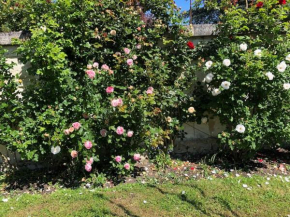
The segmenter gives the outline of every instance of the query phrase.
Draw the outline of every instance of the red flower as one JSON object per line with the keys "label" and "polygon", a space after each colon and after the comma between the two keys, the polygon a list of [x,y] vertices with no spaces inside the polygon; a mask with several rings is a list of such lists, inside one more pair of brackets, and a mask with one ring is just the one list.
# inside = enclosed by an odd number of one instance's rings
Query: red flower
{"label": "red flower", "polygon": [[193,42],[189,41],[187,44],[187,45],[190,49],[194,49],[195,47]]}
{"label": "red flower", "polygon": [[258,159],[258,162],[262,163],[263,161],[263,159]]}
{"label": "red flower", "polygon": [[190,170],[192,170],[192,171],[196,169],[193,167],[191,167]]}
{"label": "red flower", "polygon": [[263,2],[259,2],[256,4],[256,8],[260,8],[263,7]]}
{"label": "red flower", "polygon": [[282,5],[284,5],[288,2],[285,0],[279,0],[279,4]]}

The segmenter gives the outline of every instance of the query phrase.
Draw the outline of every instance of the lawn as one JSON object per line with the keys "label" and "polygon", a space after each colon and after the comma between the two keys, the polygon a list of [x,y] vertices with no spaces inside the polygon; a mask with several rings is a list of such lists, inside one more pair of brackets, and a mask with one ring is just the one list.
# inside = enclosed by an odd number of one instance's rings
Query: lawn
{"label": "lawn", "polygon": [[64,189],[58,188],[55,193],[42,195],[38,194],[24,194],[11,196],[7,202],[0,201],[0,216],[59,216],[143,216],[226,216],[286,216],[290,215],[290,182],[287,178],[278,176],[269,178],[260,176],[255,176],[251,177],[236,177],[190,180],[177,184],[168,183],[159,185],[143,184],[121,184],[116,187],[107,189],[86,189],[82,188],[74,189]]}

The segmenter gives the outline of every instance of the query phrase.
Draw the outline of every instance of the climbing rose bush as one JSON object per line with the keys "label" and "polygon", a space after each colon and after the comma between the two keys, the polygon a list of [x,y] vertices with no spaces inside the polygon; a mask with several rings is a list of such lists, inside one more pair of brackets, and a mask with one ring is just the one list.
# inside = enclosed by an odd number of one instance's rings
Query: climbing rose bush
{"label": "climbing rose bush", "polygon": [[[220,143],[234,151],[236,157],[243,158],[252,154],[257,150],[268,147],[276,147],[289,141],[289,116],[290,94],[289,90],[290,72],[289,7],[281,2],[273,1],[261,1],[247,10],[243,10],[236,7],[231,7],[226,10],[224,15],[221,19],[221,23],[218,27],[219,36],[207,44],[199,45],[204,48],[199,50],[200,56],[199,67],[204,73],[204,78],[201,84],[194,94],[199,98],[199,111],[203,111],[210,117],[218,116],[227,129],[218,135]],[[201,89],[204,94],[199,95]]]}
{"label": "climbing rose bush", "polygon": [[[7,144],[11,143],[11,135],[15,135],[18,134],[18,122],[21,118],[20,109],[21,109],[20,98],[21,97],[20,92],[23,86],[23,82],[18,75],[11,74],[10,70],[13,68],[14,64],[13,62],[8,62],[5,56],[6,51],[0,45],[0,132],[1,144]],[[0,152],[0,156],[5,154]]]}
{"label": "climbing rose bush", "polygon": [[17,133],[11,135],[11,140],[7,144],[9,148],[16,148],[23,158],[58,165],[65,164],[69,168],[88,173],[98,170],[113,171],[120,174],[125,174],[133,169],[133,164],[140,160],[140,154],[147,153],[150,157],[161,152],[168,153],[177,134],[186,118],[194,116],[195,108],[187,109],[194,106],[185,92],[195,78],[193,64],[194,44],[188,40],[177,9],[172,0],[160,1],[122,1],[108,0],[104,1],[94,0],[83,1],[73,0],[59,0],[50,6],[50,10],[38,17],[39,21],[31,24],[31,39],[20,43],[18,51],[24,63],[30,62],[28,73],[32,76],[30,81],[25,87],[22,97],[23,108],[21,112],[23,119],[19,121]]}

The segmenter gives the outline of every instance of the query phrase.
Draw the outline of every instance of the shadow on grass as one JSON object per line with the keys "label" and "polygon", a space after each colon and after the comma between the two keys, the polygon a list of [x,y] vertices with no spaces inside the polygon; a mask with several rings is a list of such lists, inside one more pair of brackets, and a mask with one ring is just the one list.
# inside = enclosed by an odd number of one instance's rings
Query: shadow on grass
{"label": "shadow on grass", "polygon": [[[133,213],[133,212],[128,209],[123,205],[115,202],[102,194],[98,193],[94,193],[94,195],[98,196],[97,197],[107,201],[113,205],[114,205],[121,209],[127,216],[134,217],[139,217],[138,215],[134,214]],[[110,214],[114,216],[120,216],[120,213],[115,213],[111,212]]]}
{"label": "shadow on grass", "polygon": [[[158,191],[162,194],[166,195],[170,195],[174,196],[178,198],[182,201],[187,203],[192,206],[193,206],[194,209],[205,215],[210,216],[213,214],[224,216],[224,214],[219,213],[215,213],[211,212],[208,210],[206,210],[205,206],[203,203],[196,200],[189,199],[186,195],[187,194],[178,194],[170,192],[165,191],[155,185],[152,185],[148,184],[147,186],[154,189]],[[219,197],[215,197],[209,198],[211,197],[206,196],[205,192],[199,187],[195,184],[190,184],[190,187],[197,190],[202,196],[203,198],[208,199],[212,199],[220,204],[226,210],[230,212],[233,216],[237,217],[240,215],[233,210],[232,209],[229,203],[225,200]],[[189,186],[187,185],[181,184],[177,184],[180,186],[184,185],[185,186]]]}

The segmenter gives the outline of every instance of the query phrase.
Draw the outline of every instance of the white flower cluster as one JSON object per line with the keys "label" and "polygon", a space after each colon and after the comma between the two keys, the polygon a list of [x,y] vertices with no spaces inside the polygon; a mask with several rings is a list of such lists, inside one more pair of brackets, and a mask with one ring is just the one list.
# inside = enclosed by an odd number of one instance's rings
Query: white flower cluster
{"label": "white flower cluster", "polygon": [[[229,81],[224,81],[220,84],[222,88],[212,88],[208,87],[208,91],[209,89],[214,97],[220,94],[222,90],[227,90],[231,87],[231,82]],[[286,70],[288,66],[284,60],[277,65],[277,70],[282,73]],[[204,82],[209,83],[213,81],[214,75],[213,73],[209,73],[204,77]],[[242,124],[238,124],[235,129],[238,133],[244,133],[246,130],[245,126]],[[273,73],[269,71],[265,73],[265,75],[268,79],[268,80],[272,81],[275,77],[274,73]],[[254,56],[261,58],[263,53],[261,49],[256,49],[254,52]],[[247,51],[248,47],[247,43],[243,43],[239,45],[240,51]],[[229,59],[224,59],[222,63],[224,66],[229,67],[231,64],[231,60]],[[205,66],[208,71],[212,66],[214,63],[210,60],[205,63]],[[283,87],[286,91],[290,89],[290,81],[289,83],[285,83],[284,82]],[[288,54],[285,59],[286,61],[290,62],[290,54]],[[202,119],[202,123],[206,123],[208,118],[204,117]]]}

